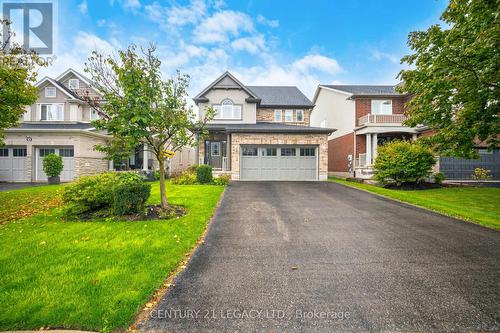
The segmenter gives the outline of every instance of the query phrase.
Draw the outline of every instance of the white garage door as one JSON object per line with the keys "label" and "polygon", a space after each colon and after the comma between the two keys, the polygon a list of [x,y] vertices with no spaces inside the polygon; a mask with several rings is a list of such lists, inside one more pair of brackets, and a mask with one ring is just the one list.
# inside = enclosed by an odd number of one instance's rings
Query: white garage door
{"label": "white garage door", "polygon": [[275,145],[265,146],[253,146],[241,145],[241,180],[318,180],[318,171],[317,146],[279,146]]}
{"label": "white garage door", "polygon": [[0,147],[0,181],[27,181],[26,165],[26,161],[27,151],[26,146],[18,146],[12,147],[6,146],[8,147]]}
{"label": "white garage door", "polygon": [[39,181],[47,181],[47,176],[43,170],[43,157],[47,155],[52,153],[57,154],[62,157],[64,166],[63,170],[60,176],[61,181],[70,181],[74,179],[74,147],[41,147],[37,149],[36,155],[37,157],[37,165],[36,169],[37,171],[36,179]]}

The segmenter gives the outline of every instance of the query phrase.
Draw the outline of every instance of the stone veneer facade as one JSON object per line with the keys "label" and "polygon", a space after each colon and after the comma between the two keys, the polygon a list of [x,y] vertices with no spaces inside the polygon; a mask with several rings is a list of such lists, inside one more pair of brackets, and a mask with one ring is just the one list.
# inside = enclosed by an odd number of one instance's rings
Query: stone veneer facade
{"label": "stone veneer facade", "polygon": [[[275,109],[259,108],[257,111],[256,118],[257,122],[270,122],[277,123],[274,119],[274,113]],[[284,122],[284,113],[285,109],[277,109],[282,111],[282,121],[278,123],[290,125],[306,126],[310,126],[310,119],[311,109],[299,109],[304,111],[304,120],[301,122]],[[296,119],[296,110],[292,110],[294,111],[294,119]]]}
{"label": "stone veneer facade", "polygon": [[109,170],[109,161],[101,158],[80,157],[74,156],[74,164],[75,178],[82,176],[91,175],[104,172]]}
{"label": "stone veneer facade", "polygon": [[282,145],[319,145],[319,180],[326,180],[328,176],[328,145],[327,134],[280,134],[248,133],[233,133],[231,136],[231,174],[233,180],[238,180],[240,176],[240,145],[244,144],[265,145],[275,144]]}

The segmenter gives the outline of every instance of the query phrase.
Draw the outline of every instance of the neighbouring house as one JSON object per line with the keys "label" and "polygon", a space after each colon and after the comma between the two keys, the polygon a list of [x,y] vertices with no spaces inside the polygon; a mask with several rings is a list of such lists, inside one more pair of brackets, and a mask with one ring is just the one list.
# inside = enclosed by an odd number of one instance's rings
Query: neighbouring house
{"label": "neighbouring house", "polygon": [[[31,182],[41,182],[46,181],[47,177],[42,168],[42,161],[44,156],[51,153],[57,154],[63,157],[64,168],[61,174],[61,181],[70,181],[79,176],[93,174],[120,168],[137,169],[146,171],[154,168],[152,155],[143,144],[132,152],[125,166],[116,166],[104,159],[104,155],[93,148],[97,144],[105,144],[109,136],[93,127],[91,121],[98,118],[99,114],[79,98],[86,92],[90,94],[99,95],[92,87],[92,81],[71,68],[55,78],[46,77],[37,83],[38,91],[38,100],[32,105],[27,107],[18,127],[5,130],[5,146],[0,147],[0,181]],[[177,154],[170,162],[172,171],[182,170],[195,162],[194,149],[185,149]]]}
{"label": "neighbouring house", "polygon": [[[395,85],[319,85],[313,99],[315,106],[311,115],[311,126],[332,127],[338,129],[328,137],[328,158],[329,174],[334,175],[370,179],[373,174],[373,164],[377,155],[377,148],[390,140],[399,139],[415,139],[419,136],[433,134],[424,127],[408,127],[402,123],[407,119],[403,108],[410,95],[397,93]],[[480,158],[476,160],[468,160],[449,157],[440,157],[434,170],[444,173],[447,179],[470,179],[474,168],[481,167],[490,170],[494,178],[500,179],[500,150],[496,149],[490,152],[486,149],[478,147]]]}
{"label": "neighbouring house", "polygon": [[214,174],[229,173],[233,180],[326,180],[328,175],[328,147],[327,136],[335,130],[310,126],[310,119],[313,103],[295,86],[246,86],[227,71],[196,96],[194,100],[199,109],[200,117],[203,117],[208,107],[214,108],[216,112],[215,118],[208,123],[208,137],[200,139],[198,149],[199,164],[208,164],[214,168]]}

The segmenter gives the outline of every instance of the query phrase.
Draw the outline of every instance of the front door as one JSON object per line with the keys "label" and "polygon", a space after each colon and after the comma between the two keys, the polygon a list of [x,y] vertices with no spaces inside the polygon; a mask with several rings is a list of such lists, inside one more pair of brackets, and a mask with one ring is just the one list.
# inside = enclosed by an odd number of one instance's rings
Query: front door
{"label": "front door", "polygon": [[205,153],[206,164],[211,165],[215,169],[222,169],[223,165],[223,160],[226,156],[226,141],[206,141],[206,155]]}

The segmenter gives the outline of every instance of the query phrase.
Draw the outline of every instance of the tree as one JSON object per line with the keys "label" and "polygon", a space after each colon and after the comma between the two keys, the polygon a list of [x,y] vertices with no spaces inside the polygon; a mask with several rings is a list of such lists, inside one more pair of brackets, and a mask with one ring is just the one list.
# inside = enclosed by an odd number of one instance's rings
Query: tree
{"label": "tree", "polygon": [[139,54],[135,45],[131,45],[125,50],[118,51],[118,59],[108,56],[104,56],[94,51],[85,65],[85,71],[91,75],[94,87],[103,97],[92,97],[89,93],[81,97],[100,113],[103,118],[94,122],[97,129],[105,130],[116,138],[126,138],[131,145],[147,144],[159,164],[161,205],[164,210],[168,207],[165,185],[166,144],[174,152],[185,146],[194,146],[197,142],[197,135],[205,135],[205,123],[215,115],[213,109],[209,109],[204,119],[197,120],[192,108],[188,106],[186,101],[189,76],[177,73],[175,77],[163,81],[160,68],[161,62],[155,54],[156,49],[153,44]]}
{"label": "tree", "polygon": [[412,126],[423,124],[434,130],[436,134],[428,139],[440,154],[468,158],[477,156],[474,148],[478,140],[485,142],[491,148],[498,146],[500,135],[499,109],[500,91],[500,18],[499,14],[500,0],[452,0],[440,18],[447,24],[445,29],[435,24],[425,31],[416,31],[409,34],[408,44],[414,53],[403,57],[402,61],[415,68],[401,71],[398,76],[403,82],[399,92],[410,93],[414,96],[406,105],[409,118],[406,124]]}
{"label": "tree", "polygon": [[429,148],[419,142],[401,141],[393,141],[382,145],[378,150],[378,154],[374,166],[374,178],[382,183],[393,181],[399,186],[405,182],[418,182],[431,174],[432,168],[436,161],[432,152]]}
{"label": "tree", "polygon": [[38,97],[37,88],[33,85],[36,81],[36,75],[35,66],[44,66],[43,62],[33,51],[24,49],[12,41],[13,34],[9,29],[11,22],[5,19],[0,19],[3,28],[9,31],[7,36],[3,36],[0,29],[0,39],[3,41],[0,45],[0,145],[3,145],[4,129],[17,126],[20,118],[26,111],[24,107],[34,103]]}
{"label": "tree", "polygon": [[129,169],[128,159],[136,145],[135,140],[124,137],[113,136],[105,145],[95,145],[95,150],[102,152],[106,155],[105,159],[109,161],[113,161],[115,166],[122,165],[126,162],[125,169]]}

